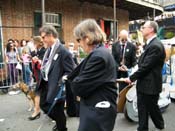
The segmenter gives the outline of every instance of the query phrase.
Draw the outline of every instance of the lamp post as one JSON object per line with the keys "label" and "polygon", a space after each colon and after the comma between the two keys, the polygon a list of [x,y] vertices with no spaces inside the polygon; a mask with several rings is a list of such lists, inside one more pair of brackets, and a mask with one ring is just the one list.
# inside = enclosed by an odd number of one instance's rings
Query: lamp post
{"label": "lamp post", "polygon": [[155,20],[155,19],[156,15],[155,17],[156,11],[154,7],[153,12],[153,20]]}
{"label": "lamp post", "polygon": [[45,0],[42,0],[42,25],[45,25]]}
{"label": "lamp post", "polygon": [[114,42],[116,39],[116,0],[113,0],[113,4],[114,16],[114,24],[113,28],[114,27],[113,31],[114,35],[113,33],[114,37],[113,35]]}

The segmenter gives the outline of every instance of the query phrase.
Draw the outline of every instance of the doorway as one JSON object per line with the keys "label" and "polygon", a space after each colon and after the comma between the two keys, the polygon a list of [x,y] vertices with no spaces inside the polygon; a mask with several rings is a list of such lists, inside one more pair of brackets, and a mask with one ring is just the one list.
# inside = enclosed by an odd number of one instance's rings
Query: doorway
{"label": "doorway", "polygon": [[3,40],[2,37],[3,39],[2,34],[2,26],[1,13],[1,9],[0,12],[0,63],[4,62],[3,61]]}
{"label": "doorway", "polygon": [[[108,40],[110,40],[114,38],[114,21],[112,20],[104,19],[100,19],[99,22],[100,26],[105,33],[106,33],[107,39]],[[116,22],[116,37],[118,34],[118,22]]]}

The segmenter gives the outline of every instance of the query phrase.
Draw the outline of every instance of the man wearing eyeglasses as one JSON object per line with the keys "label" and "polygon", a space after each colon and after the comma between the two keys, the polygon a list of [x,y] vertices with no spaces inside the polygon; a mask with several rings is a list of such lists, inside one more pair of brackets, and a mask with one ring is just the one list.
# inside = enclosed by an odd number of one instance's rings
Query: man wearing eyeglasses
{"label": "man wearing eyeglasses", "polygon": [[[117,77],[116,77],[117,79],[121,78],[128,77],[128,69],[129,69],[135,66],[136,64],[136,49],[135,45],[128,41],[128,32],[125,30],[121,30],[120,34],[119,35],[119,41],[118,41],[112,45],[112,54],[115,60],[116,64]],[[119,92],[128,85],[128,84],[124,82],[120,82],[119,85]]]}
{"label": "man wearing eyeglasses", "polygon": [[137,89],[137,105],[138,109],[139,125],[137,129],[137,131],[147,131],[149,130],[148,125],[149,116],[150,116],[156,128],[156,131],[161,131],[165,130],[165,126],[163,118],[160,110],[158,104],[159,95],[162,90],[162,70],[165,58],[165,50],[163,45],[156,35],[158,29],[158,25],[156,22],[152,21],[147,21],[143,26],[141,29],[143,36],[146,40],[147,46],[146,44],[145,50],[140,57],[138,64],[138,70],[132,75],[128,78],[125,79],[125,82],[129,83],[133,82],[137,80],[136,91]]}
{"label": "man wearing eyeglasses", "polygon": [[52,104],[54,101],[58,93],[61,89],[60,85],[62,84],[62,80],[65,76],[70,74],[73,70],[74,64],[71,53],[63,46],[58,38],[58,34],[56,30],[53,26],[48,25],[44,25],[40,30],[40,33],[44,43],[46,45],[47,49],[44,55],[44,57],[41,66],[41,78],[39,84],[39,90],[41,91],[40,98],[40,105],[42,110],[49,115],[49,117],[56,121],[56,125],[53,127],[52,131],[67,131],[66,122],[66,117],[64,113],[64,106],[65,100],[63,99],[57,101],[51,111]]}

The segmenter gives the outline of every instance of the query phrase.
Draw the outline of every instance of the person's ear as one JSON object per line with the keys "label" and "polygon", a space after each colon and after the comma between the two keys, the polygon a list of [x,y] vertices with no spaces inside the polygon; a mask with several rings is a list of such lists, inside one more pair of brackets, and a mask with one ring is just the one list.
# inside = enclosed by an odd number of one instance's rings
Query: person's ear
{"label": "person's ear", "polygon": [[88,42],[89,42],[89,38],[85,38],[85,41]]}
{"label": "person's ear", "polygon": [[87,36],[85,39],[85,43],[89,45],[90,44],[90,40]]}

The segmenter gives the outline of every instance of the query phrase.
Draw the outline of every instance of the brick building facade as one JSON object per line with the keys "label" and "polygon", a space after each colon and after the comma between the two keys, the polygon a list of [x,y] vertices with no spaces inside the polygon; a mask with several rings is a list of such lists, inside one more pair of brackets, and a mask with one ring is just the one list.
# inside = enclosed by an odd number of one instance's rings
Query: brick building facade
{"label": "brick building facade", "polygon": [[[41,0],[0,0],[0,10],[2,25],[0,25],[2,28],[3,43],[5,44],[6,43],[8,39],[12,38],[13,39],[19,39],[17,40],[25,39],[30,40],[31,36],[36,35],[36,29],[37,21],[35,20],[35,16],[37,12],[41,12]],[[62,17],[60,17],[61,23],[60,31],[62,39],[65,40],[66,44],[69,42],[75,42],[75,38],[73,36],[73,28],[82,20],[86,18],[93,18],[97,20],[97,21],[101,19],[105,20],[112,21],[113,17],[113,9],[112,7],[85,2],[81,2],[77,0],[45,0],[45,12],[48,13],[53,13],[58,14]],[[128,29],[129,13],[125,10],[117,9],[117,31],[120,31],[122,29]]]}

